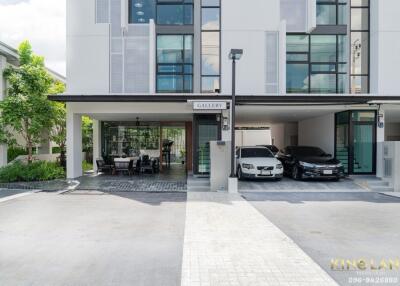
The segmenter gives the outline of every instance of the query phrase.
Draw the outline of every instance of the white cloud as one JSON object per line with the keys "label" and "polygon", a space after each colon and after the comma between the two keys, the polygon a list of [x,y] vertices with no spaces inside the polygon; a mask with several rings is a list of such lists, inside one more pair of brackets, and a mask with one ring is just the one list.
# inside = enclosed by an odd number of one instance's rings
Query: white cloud
{"label": "white cloud", "polygon": [[66,66],[65,60],[66,46],[66,0],[0,0],[0,41],[17,48],[20,42],[27,39],[31,42],[34,52],[45,57],[47,66],[52,69],[64,75]]}

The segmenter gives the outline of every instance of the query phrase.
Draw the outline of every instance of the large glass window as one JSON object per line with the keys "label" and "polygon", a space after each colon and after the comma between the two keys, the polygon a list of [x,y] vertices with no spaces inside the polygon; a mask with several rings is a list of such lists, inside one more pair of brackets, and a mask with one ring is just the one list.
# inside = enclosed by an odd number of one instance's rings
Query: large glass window
{"label": "large glass window", "polygon": [[347,0],[317,0],[317,25],[344,25],[348,24],[347,7]]}
{"label": "large glass window", "polygon": [[155,1],[157,0],[146,0],[142,1],[134,0],[129,0],[129,23],[149,23],[149,20],[155,18]]}
{"label": "large glass window", "polygon": [[157,35],[157,92],[169,92],[173,93],[186,92],[192,92],[193,88],[193,35]]}
{"label": "large glass window", "polygon": [[342,35],[307,35],[296,34],[287,36],[287,93],[344,93],[348,90],[347,37]]}
{"label": "large glass window", "polygon": [[157,0],[157,25],[193,25],[193,0]]}
{"label": "large glass window", "polygon": [[351,0],[351,34],[350,38],[351,44],[351,92],[355,94],[360,93],[369,93],[369,63],[370,51],[369,53],[370,41],[369,23],[370,21],[369,0]]}
{"label": "large glass window", "polygon": [[220,91],[220,0],[202,0],[201,21],[201,27],[202,31],[201,35],[202,51],[201,59],[202,57],[201,74],[202,74],[201,89],[203,93],[212,93]]}

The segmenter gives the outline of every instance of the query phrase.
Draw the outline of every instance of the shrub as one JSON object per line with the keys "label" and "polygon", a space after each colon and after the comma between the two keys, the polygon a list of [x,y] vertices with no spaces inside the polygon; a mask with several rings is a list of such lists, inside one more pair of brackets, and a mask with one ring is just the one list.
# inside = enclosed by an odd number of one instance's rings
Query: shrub
{"label": "shrub", "polygon": [[8,153],[8,162],[10,162],[17,158],[18,156],[23,155],[27,155],[28,153],[26,149],[21,147],[14,146],[10,146],[7,151]]}
{"label": "shrub", "polygon": [[93,164],[88,162],[85,159],[82,163],[82,167],[84,172],[92,171],[93,169]]}
{"label": "shrub", "polygon": [[45,181],[57,179],[65,178],[65,172],[63,168],[54,163],[43,161],[38,161],[30,164],[25,164],[20,162],[16,162],[0,169],[0,182],[4,183],[13,182],[22,182],[41,181]]}

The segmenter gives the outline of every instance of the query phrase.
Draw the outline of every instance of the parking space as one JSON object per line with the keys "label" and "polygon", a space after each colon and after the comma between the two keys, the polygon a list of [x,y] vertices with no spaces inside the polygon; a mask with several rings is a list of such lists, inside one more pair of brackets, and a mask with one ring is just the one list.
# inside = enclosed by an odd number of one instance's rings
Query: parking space
{"label": "parking space", "polygon": [[292,239],[331,276],[341,285],[350,285],[353,278],[364,279],[356,285],[376,285],[365,281],[370,278],[390,278],[397,283],[380,283],[387,285],[398,285],[400,278],[400,268],[392,270],[386,269],[381,272],[374,270],[363,271],[352,267],[350,271],[344,270],[331,270],[331,260],[344,259],[347,268],[346,259],[351,261],[363,259],[367,262],[367,269],[371,269],[371,260],[376,266],[383,260],[389,263],[389,259],[396,261],[400,252],[400,215],[398,211],[400,204],[400,199],[382,195],[377,193],[355,193],[350,191],[346,193],[247,193],[243,195],[254,207]]}
{"label": "parking space", "polygon": [[77,191],[66,195],[58,195],[54,193],[41,193],[19,198],[2,203],[0,209],[0,285],[170,285],[180,285],[186,209],[186,193],[116,193],[108,194],[92,191]]}
{"label": "parking space", "polygon": [[352,179],[347,178],[339,181],[325,180],[311,180],[297,181],[290,178],[284,177],[282,181],[266,180],[244,180],[239,182],[239,188],[240,192],[318,192],[369,192],[370,190],[360,185]]}

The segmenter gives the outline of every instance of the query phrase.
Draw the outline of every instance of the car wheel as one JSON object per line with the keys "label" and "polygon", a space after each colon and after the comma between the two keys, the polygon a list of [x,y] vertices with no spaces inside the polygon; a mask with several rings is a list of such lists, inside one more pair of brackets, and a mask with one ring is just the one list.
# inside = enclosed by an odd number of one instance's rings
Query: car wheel
{"label": "car wheel", "polygon": [[238,179],[239,180],[243,180],[243,175],[241,169],[241,168],[239,165],[237,173]]}
{"label": "car wheel", "polygon": [[301,175],[300,175],[298,167],[295,165],[294,167],[293,165],[292,174],[292,178],[296,180],[300,180],[301,179]]}

